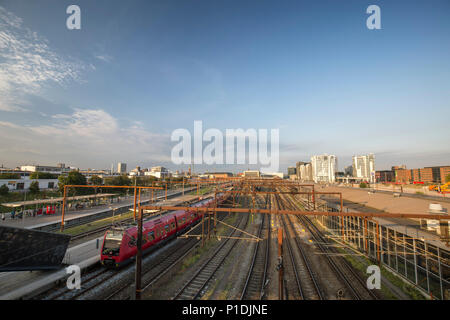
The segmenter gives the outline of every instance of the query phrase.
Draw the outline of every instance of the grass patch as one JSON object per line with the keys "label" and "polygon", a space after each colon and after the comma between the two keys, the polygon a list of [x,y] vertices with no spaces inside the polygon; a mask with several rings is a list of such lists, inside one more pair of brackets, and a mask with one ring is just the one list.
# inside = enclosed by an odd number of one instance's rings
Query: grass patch
{"label": "grass patch", "polygon": [[[392,284],[408,295],[411,299],[416,300],[424,300],[424,297],[414,286],[407,283],[402,280],[398,274],[398,276],[394,274],[381,264],[379,265],[382,276],[386,279]],[[373,264],[373,262],[365,256],[360,256],[359,255],[360,259],[356,259],[353,257],[348,255],[344,255],[344,257],[355,269],[360,270],[364,275],[366,272],[367,266]],[[398,297],[390,290],[383,285],[380,289],[385,299],[393,299],[398,300]],[[337,249],[342,253],[347,253],[342,247]],[[324,227],[320,224],[322,228]]]}
{"label": "grass patch", "polygon": [[[184,260],[179,273],[182,273],[191,266],[195,264],[200,258],[200,257],[216,244],[219,240],[214,237],[209,240],[205,241],[205,247],[197,247],[192,255],[191,255]],[[228,227],[219,223],[217,226],[217,235],[222,236],[226,234]],[[223,221],[229,224],[233,225],[238,215],[233,215],[230,217],[228,217]]]}
{"label": "grass patch", "polygon": [[204,247],[198,247],[193,254],[185,259],[181,267],[180,273],[184,272],[187,269],[198,261],[202,254],[203,254],[209,250],[209,249],[212,245],[212,243],[214,243],[218,240],[214,239],[212,241],[208,241]]}
{"label": "grass patch", "polygon": [[[209,299],[215,291],[216,292],[218,286],[220,282],[219,279],[215,279],[214,284],[211,288],[208,289],[206,293],[202,296],[201,300],[209,300]],[[233,284],[229,282],[228,281],[225,287],[222,292],[218,295],[217,299],[220,300],[227,300],[229,292],[232,288]],[[231,220],[229,221],[225,221],[230,224],[236,223],[235,222],[237,215],[233,215],[235,216],[228,218]],[[223,266],[226,270],[233,259],[227,259],[224,264]],[[219,235],[224,235],[227,230],[225,227],[220,229],[220,233],[217,234]],[[232,256],[234,257],[236,253],[235,252]]]}
{"label": "grass patch", "polygon": [[[203,187],[199,189],[199,191],[198,195],[203,195],[209,193],[213,191],[213,187],[211,186],[207,186],[209,187]],[[194,190],[188,193],[186,194],[191,195],[197,195],[197,190]]]}
{"label": "grass patch", "polygon": [[400,289],[410,297],[411,299],[416,300],[425,300],[425,298],[414,286],[407,283],[403,281],[400,277],[395,275],[386,268],[385,267],[381,265],[380,268],[381,271],[383,276],[387,279],[394,285]]}
{"label": "grass patch", "polygon": [[[120,222],[129,218],[133,217],[133,212],[132,211],[118,215],[113,216],[115,217],[109,217],[99,220],[94,221],[86,224],[65,229],[61,234],[76,235],[104,226],[106,226],[112,224],[113,220],[115,222]],[[61,233],[60,231],[57,233]]]}
{"label": "grass patch", "polygon": [[[233,286],[233,284],[229,282],[228,282],[225,287],[223,291],[217,296],[217,300],[228,300],[229,296],[228,298],[229,293]],[[208,300],[209,298],[215,290],[210,290],[210,293],[205,294],[205,296],[201,299],[205,300]],[[217,281],[215,287],[217,287],[217,283],[218,283]]]}
{"label": "grass patch", "polygon": [[[359,259],[348,255],[344,255],[344,258],[351,264],[353,268],[360,271],[364,274],[366,273],[367,267],[368,266],[373,264],[370,260],[363,256],[359,256]],[[388,300],[398,300],[398,298],[390,289],[385,286],[382,285],[380,290],[381,290],[383,297]],[[342,253],[347,253],[346,250],[342,248],[338,248],[338,250]],[[385,276],[383,273],[382,271],[383,276]]]}

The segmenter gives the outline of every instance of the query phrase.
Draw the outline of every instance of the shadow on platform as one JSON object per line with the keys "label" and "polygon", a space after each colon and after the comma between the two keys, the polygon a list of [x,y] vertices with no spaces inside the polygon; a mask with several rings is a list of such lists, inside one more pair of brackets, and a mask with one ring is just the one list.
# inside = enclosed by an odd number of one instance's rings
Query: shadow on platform
{"label": "shadow on platform", "polygon": [[68,246],[71,237],[67,235],[32,230],[13,227],[0,226],[0,272],[9,271],[19,271],[48,270],[60,268]]}

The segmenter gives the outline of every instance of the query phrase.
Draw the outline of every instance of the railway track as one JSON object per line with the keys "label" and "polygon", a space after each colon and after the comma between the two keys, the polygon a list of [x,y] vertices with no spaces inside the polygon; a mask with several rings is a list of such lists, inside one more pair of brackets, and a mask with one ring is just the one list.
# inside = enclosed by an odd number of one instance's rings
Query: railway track
{"label": "railway track", "polygon": [[309,231],[313,237],[317,246],[325,255],[330,265],[339,276],[349,290],[350,294],[357,300],[378,300],[378,296],[372,291],[367,288],[366,284],[347,261],[342,257],[333,256],[333,254],[339,253],[335,249],[327,245],[329,241],[322,236],[321,232],[312,222],[308,217],[304,216],[302,217],[298,217]]}
{"label": "railway track", "polygon": [[[135,267],[134,263],[131,263],[123,269],[119,270],[112,270],[99,266],[82,276],[81,283],[81,289],[77,290],[70,290],[66,288],[61,288],[42,299],[45,300],[72,300],[95,299],[130,299],[130,290],[133,283],[134,275],[133,271]],[[146,285],[160,276],[162,272],[170,271],[170,267],[185,256],[199,244],[199,239],[191,238],[186,241],[181,241],[160,252],[155,250],[154,254],[144,257],[143,264],[143,279],[142,283]],[[194,228],[199,227],[198,223]]]}
{"label": "railway track", "polygon": [[[111,228],[111,223],[106,225],[95,228],[94,229],[71,236],[71,237],[70,241],[73,242],[87,237],[95,234],[102,233]],[[134,218],[129,218],[116,222],[119,224],[128,224],[134,222]],[[146,215],[145,213],[144,215],[144,219],[145,219],[151,216],[151,214]],[[160,213],[161,215],[166,213],[166,211],[158,212],[158,216]]]}
{"label": "railway track", "polygon": [[267,280],[267,272],[270,254],[270,247],[269,243],[270,239],[270,214],[266,214],[262,216],[262,220],[257,234],[258,238],[264,238],[265,240],[256,242],[252,257],[251,264],[248,271],[245,284],[240,297],[241,300],[259,299],[263,299],[265,292],[265,288]]}
{"label": "railway track", "polygon": [[[350,295],[357,300],[378,300],[379,298],[373,291],[368,289],[365,282],[348,262],[343,258],[335,255],[340,253],[330,245],[331,243],[327,238],[322,235],[322,233],[308,216],[297,216],[297,219],[306,227],[313,238],[316,245],[326,258],[330,266],[338,276],[349,291]],[[308,206],[304,202],[304,206],[308,211]]]}
{"label": "railway track", "polygon": [[[289,299],[289,295],[295,292],[298,294],[298,298],[303,299],[303,290],[302,285],[300,281],[300,276],[295,259],[294,253],[291,246],[290,239],[287,232],[286,227],[285,230],[283,243],[283,247],[288,249],[286,250],[283,249],[282,263],[284,271],[284,277],[291,273],[295,280],[295,287],[293,281],[286,282],[284,279],[284,293],[285,299]],[[274,195],[273,199],[275,209],[282,209],[281,199],[278,195]],[[284,223],[283,216],[277,216],[279,223]],[[290,265],[288,267],[287,261],[290,261]],[[286,255],[287,255],[289,259],[286,259]]]}
{"label": "railway track", "polygon": [[[134,277],[134,263],[130,263],[124,270],[113,270],[100,267],[98,268],[81,279],[81,289],[77,290],[70,290],[66,289],[59,293],[48,298],[52,300],[67,300],[102,299],[108,300],[118,296],[122,299],[130,299],[130,291]],[[193,248],[198,242],[192,238],[187,241],[183,241],[178,245],[174,245],[167,249],[161,252],[156,252],[156,257],[146,257],[143,262],[143,273],[151,273],[155,276],[169,267]]]}
{"label": "railway track", "polygon": [[[297,236],[297,232],[290,218],[291,217],[283,217],[283,224],[285,228],[286,232],[286,236],[289,240],[287,241],[290,242],[290,247],[296,247],[299,254],[300,254],[302,263],[299,264],[298,269],[300,272],[300,280],[302,291],[301,295],[302,299],[307,300],[324,300],[324,295],[319,283],[316,273],[313,270],[312,265],[307,255],[303,246]],[[294,242],[295,246],[291,244]]]}
{"label": "railway track", "polygon": [[[66,300],[89,299],[115,299],[119,297],[122,299],[128,299],[130,295],[130,290],[134,277],[134,264],[131,263],[123,269],[119,270],[111,270],[98,265],[81,277],[81,289],[75,290],[70,290],[65,287],[62,287],[56,290],[52,289],[36,297],[37,299],[48,300]],[[157,251],[160,246],[156,247],[153,253],[145,257],[143,261],[143,284],[148,285],[155,281],[166,272],[178,261],[182,259],[192,250],[197,246],[200,241],[195,238],[190,238],[186,241],[180,241],[175,244],[169,244],[167,250]],[[219,219],[223,219],[226,214],[219,214]],[[202,225],[198,223],[197,225],[193,226],[194,229],[198,228]],[[193,230],[195,234],[199,233],[199,230]]]}
{"label": "railway track", "polygon": [[[317,276],[313,270],[312,265],[300,241],[296,230],[289,216],[282,215],[280,219],[284,229],[286,238],[285,241],[290,260],[294,271],[299,297],[304,300],[320,300],[324,299],[323,293],[318,281]],[[292,207],[288,201],[282,201],[281,196],[276,196],[279,208]]]}
{"label": "railway track", "polygon": [[[226,238],[221,245],[217,248],[209,259],[200,266],[194,274],[175,295],[172,299],[175,300],[193,300],[201,297],[208,284],[216,272],[221,267],[236,245],[238,243],[239,239]],[[238,228],[243,229],[247,224],[250,215],[238,215]],[[237,237],[242,233],[234,229],[229,233],[228,237],[236,236]]]}
{"label": "railway track", "polygon": [[[129,300],[134,293],[132,290],[134,283],[135,276],[134,272],[135,264],[131,263],[126,270],[120,272],[113,270],[113,274],[104,279],[100,278],[92,285],[84,288],[75,295],[69,298],[73,300],[95,299],[112,300]],[[154,254],[143,259],[143,270],[142,283],[145,285],[150,281],[157,279],[164,273],[169,271],[171,267],[178,261],[182,259],[197,246],[198,241],[192,238],[185,241],[181,241],[160,252],[154,252]]]}
{"label": "railway track", "polygon": [[[105,226],[100,227],[78,234],[71,236],[70,241],[71,242],[73,242],[87,237],[93,235],[105,232],[107,229],[111,228],[111,225],[110,224]],[[132,221],[134,219],[127,219],[120,222],[124,223],[128,223]]]}
{"label": "railway track", "polygon": [[[146,264],[143,269],[142,283],[143,287],[142,291],[146,291],[150,287],[155,284],[158,280],[172,270],[172,267],[182,260],[197,247],[200,241],[194,238],[190,238],[179,246],[175,246],[169,250],[155,257],[151,262]],[[133,284],[127,283],[116,288],[103,299],[108,300],[126,300],[130,298],[130,294]]]}
{"label": "railway track", "polygon": [[102,268],[99,266],[81,276],[81,281],[82,287],[78,290],[70,290],[65,287],[60,288],[56,290],[53,290],[42,295],[37,297],[37,299],[42,300],[72,300],[83,294],[85,292],[92,289],[102,282],[107,280],[114,276],[114,271]]}

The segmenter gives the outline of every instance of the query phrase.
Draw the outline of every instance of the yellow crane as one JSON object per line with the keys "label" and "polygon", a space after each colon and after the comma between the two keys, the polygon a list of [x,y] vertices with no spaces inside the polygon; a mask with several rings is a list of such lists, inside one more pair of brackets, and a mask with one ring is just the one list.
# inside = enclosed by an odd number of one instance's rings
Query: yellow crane
{"label": "yellow crane", "polygon": [[438,191],[442,192],[449,191],[450,189],[450,182],[448,182],[440,186],[438,185],[430,185],[429,188],[430,191]]}

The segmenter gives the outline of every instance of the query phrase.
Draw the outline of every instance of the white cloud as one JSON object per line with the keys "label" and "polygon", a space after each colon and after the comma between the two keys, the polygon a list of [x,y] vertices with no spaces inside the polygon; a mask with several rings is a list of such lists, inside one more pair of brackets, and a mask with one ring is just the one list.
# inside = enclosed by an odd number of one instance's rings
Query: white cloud
{"label": "white cloud", "polygon": [[21,127],[13,123],[4,121],[0,121],[0,126],[11,128],[17,129]]}
{"label": "white cloud", "polygon": [[25,111],[26,109],[20,106],[23,94],[38,94],[44,85],[51,82],[64,85],[70,81],[80,81],[80,72],[86,68],[84,64],[80,62],[69,61],[56,53],[49,47],[47,39],[43,38],[28,28],[24,27],[22,19],[0,6],[0,110],[5,111]]}
{"label": "white cloud", "polygon": [[96,55],[95,57],[100,60],[108,63],[112,61],[113,58],[111,56],[107,55]]}
{"label": "white cloud", "polygon": [[[62,161],[83,167],[101,166],[108,167],[111,162],[122,161],[136,162],[140,163],[148,161],[170,161],[170,135],[156,134],[148,131],[139,122],[127,127],[120,126],[116,118],[105,111],[100,109],[75,109],[73,113],[69,115],[62,114],[53,116],[49,124],[37,126],[22,126],[9,122],[0,121],[0,136],[6,136],[11,138],[0,140],[0,153],[7,153],[9,160],[21,163],[32,161],[51,163]],[[31,154],[33,158],[28,158]]]}
{"label": "white cloud", "polygon": [[18,28],[20,27],[23,21],[22,19],[7,11],[2,7],[0,5],[0,14],[1,18],[4,22],[6,24],[13,27]]}
{"label": "white cloud", "polygon": [[2,97],[4,98],[0,98],[0,111],[17,112],[21,112],[26,111],[26,109],[17,105],[14,101],[12,101],[6,97]]}

